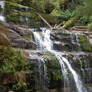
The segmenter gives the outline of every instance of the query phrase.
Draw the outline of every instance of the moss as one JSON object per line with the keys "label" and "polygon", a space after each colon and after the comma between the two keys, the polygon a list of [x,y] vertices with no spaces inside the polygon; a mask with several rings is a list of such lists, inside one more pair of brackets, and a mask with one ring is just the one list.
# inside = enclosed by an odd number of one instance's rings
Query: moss
{"label": "moss", "polygon": [[30,38],[33,42],[34,40],[33,35],[31,33]]}
{"label": "moss", "polygon": [[84,52],[85,51],[92,52],[92,47],[90,43],[86,37],[82,35],[79,35],[79,39],[80,39],[81,46]]}
{"label": "moss", "polygon": [[11,2],[7,1],[5,2],[10,6],[16,7],[17,8],[21,7],[22,8],[27,8],[27,7],[19,4],[15,2]]}
{"label": "moss", "polygon": [[61,72],[61,68],[59,63],[56,57],[51,53],[47,51],[45,53],[44,51],[44,56],[47,68],[48,74],[48,79],[50,83],[50,88],[57,88],[60,84],[61,86],[61,79],[63,82],[63,77]]}

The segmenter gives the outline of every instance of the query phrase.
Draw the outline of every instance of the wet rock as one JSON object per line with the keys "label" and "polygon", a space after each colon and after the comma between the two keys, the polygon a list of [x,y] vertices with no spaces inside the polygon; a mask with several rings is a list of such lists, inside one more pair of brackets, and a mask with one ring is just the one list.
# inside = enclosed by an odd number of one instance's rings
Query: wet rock
{"label": "wet rock", "polygon": [[72,49],[71,45],[67,43],[62,42],[58,41],[60,42],[56,41],[58,42],[54,41],[53,43],[53,47],[55,50],[66,51],[71,51]]}
{"label": "wet rock", "polygon": [[[75,71],[79,74],[84,82],[85,83],[90,83],[88,84],[92,83],[92,77],[91,79],[92,71],[92,61],[91,63],[92,59],[92,53],[87,53],[81,52],[73,53],[72,51],[72,53],[64,55],[63,56],[67,58],[70,63]],[[67,51],[67,53],[68,53],[68,52]]]}
{"label": "wet rock", "polygon": [[18,48],[33,49],[36,49],[36,44],[34,42],[26,40],[22,38],[18,39],[15,39],[13,43],[12,41],[12,46]]}
{"label": "wet rock", "polygon": [[78,45],[76,39],[77,38],[75,34],[72,33],[72,34],[69,32],[64,32],[60,30],[61,31],[56,31],[51,33],[51,38],[53,41],[53,45],[54,43],[53,47],[55,50],[62,51],[77,51],[78,49]]}

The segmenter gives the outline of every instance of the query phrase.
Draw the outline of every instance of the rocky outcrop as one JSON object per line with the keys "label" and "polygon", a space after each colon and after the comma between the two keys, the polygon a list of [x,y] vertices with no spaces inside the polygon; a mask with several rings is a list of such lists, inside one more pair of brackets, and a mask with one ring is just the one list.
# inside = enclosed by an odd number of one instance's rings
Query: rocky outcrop
{"label": "rocky outcrop", "polygon": [[31,40],[27,40],[23,38],[17,33],[10,29],[8,29],[8,36],[11,41],[11,45],[14,47],[19,48],[32,49],[36,49],[36,47],[35,43]]}
{"label": "rocky outcrop", "polygon": [[78,49],[78,45],[76,41],[76,35],[74,34],[69,33],[71,32],[66,33],[68,32],[64,32],[61,30],[57,31],[51,33],[51,38],[53,41],[54,47],[52,47],[56,50],[63,51],[74,51],[72,50],[77,51]]}
{"label": "rocky outcrop", "polygon": [[26,36],[30,36],[32,33],[29,28],[24,25],[17,25],[13,23],[8,23],[2,22],[2,24],[6,26],[8,28],[13,30],[17,33],[22,36],[25,35]]}
{"label": "rocky outcrop", "polygon": [[91,52],[92,50],[92,44],[91,46],[92,42],[91,43],[92,39],[92,33],[87,31],[86,32],[82,31],[83,32],[79,31],[70,31],[64,30],[66,31],[61,30],[57,30],[51,33],[51,38],[53,41],[53,46],[54,44],[53,48],[56,50],[61,51],[71,51],[69,52],[76,51],[82,51]]}
{"label": "rocky outcrop", "polygon": [[7,40],[8,38],[10,42],[11,40],[11,46],[14,47],[18,48],[31,49],[36,49],[36,45],[32,38],[32,32],[27,28],[23,26],[15,25],[17,24],[13,24],[9,23],[11,24],[5,23],[4,22],[2,23],[6,28],[7,26],[7,31],[6,29],[8,36]]}

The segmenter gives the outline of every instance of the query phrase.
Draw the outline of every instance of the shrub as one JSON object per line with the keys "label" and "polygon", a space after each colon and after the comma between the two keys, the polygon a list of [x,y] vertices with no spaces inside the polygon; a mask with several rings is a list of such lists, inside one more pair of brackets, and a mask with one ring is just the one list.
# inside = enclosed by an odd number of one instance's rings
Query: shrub
{"label": "shrub", "polygon": [[[29,66],[27,60],[24,56],[21,51],[17,51],[10,47],[1,46],[0,49],[0,85],[3,86],[4,86],[5,89],[7,85],[8,88],[12,89],[16,92],[22,92],[20,91],[25,92],[27,89],[27,83],[25,73],[27,71],[29,71]],[[5,86],[3,85],[4,83],[5,81],[6,86]],[[11,82],[12,86],[9,85]],[[2,88],[0,88],[2,89],[4,89]]]}
{"label": "shrub", "polygon": [[0,46],[0,61],[2,64],[0,66],[1,66],[0,69],[2,72],[13,72],[20,71],[23,70],[21,71],[25,70],[25,67],[27,63],[27,61],[23,55],[22,57],[22,53],[19,51],[15,51],[13,48],[9,47],[2,46],[1,48]]}
{"label": "shrub", "polygon": [[91,31],[92,31],[92,23],[88,24],[88,30]]}

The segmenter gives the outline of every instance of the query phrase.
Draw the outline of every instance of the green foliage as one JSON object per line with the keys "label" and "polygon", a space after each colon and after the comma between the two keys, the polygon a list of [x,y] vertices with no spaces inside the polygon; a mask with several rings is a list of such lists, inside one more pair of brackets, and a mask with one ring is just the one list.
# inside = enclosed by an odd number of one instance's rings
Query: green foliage
{"label": "green foliage", "polygon": [[57,59],[52,53],[48,52],[44,52],[44,56],[47,68],[48,74],[48,79],[50,83],[50,86],[54,88],[57,88],[60,83],[61,85],[61,80],[63,80],[63,77],[61,72],[61,68],[59,63]]}
{"label": "green foliage", "polygon": [[75,25],[80,26],[84,26],[85,25],[86,26],[90,21],[89,17],[84,15],[84,16],[79,17],[78,21],[75,23]]}
{"label": "green foliage", "polygon": [[[24,72],[29,71],[29,67],[30,68],[28,64],[27,60],[24,56],[24,54],[20,51],[14,50],[14,49],[10,47],[6,47],[2,46],[4,47],[0,47],[0,79],[1,77],[0,81],[1,79],[0,85],[3,85],[3,81],[6,81],[8,88],[10,87],[10,89],[14,90],[16,92],[21,92],[19,91],[26,92],[27,92],[27,83],[26,78]],[[12,87],[9,86],[9,83],[13,84],[12,85]],[[11,82],[14,81],[13,83]]]}
{"label": "green foliage", "polygon": [[0,72],[7,73],[12,73],[10,72],[15,73],[17,71],[22,71],[26,69],[27,61],[23,56],[22,56],[20,51],[16,51],[13,49],[9,47],[0,47],[0,62],[2,62],[1,66],[0,64],[1,68],[0,66]]}
{"label": "green foliage", "polygon": [[51,15],[60,17],[61,15],[61,11],[57,9],[53,9],[53,12],[52,10]]}
{"label": "green foliage", "polygon": [[21,83],[19,82],[14,85],[13,86],[13,90],[17,91],[15,92],[21,92],[19,91],[26,92],[27,92],[27,86],[26,82]]}
{"label": "green foliage", "polygon": [[92,47],[89,42],[87,38],[85,36],[81,35],[79,35],[79,37],[82,49],[84,50],[82,51],[92,52]]}
{"label": "green foliage", "polygon": [[[74,25],[86,25],[90,22],[92,21],[92,18],[90,18],[92,15],[92,5],[91,7],[92,1],[90,0],[18,0],[20,1],[16,0],[7,0],[6,6],[7,5],[6,9],[7,13],[6,11],[6,16],[8,21],[12,21],[16,23],[20,23],[19,20],[19,16],[21,15],[25,19],[25,16],[28,16],[30,21],[29,22],[30,24],[28,25],[39,25],[36,27],[40,26],[44,26],[43,25],[45,26],[39,17],[35,14],[35,12],[39,12],[50,24],[60,24],[60,26],[64,24],[66,20],[67,21],[69,21],[67,23],[67,24],[71,24],[69,20],[74,17],[79,17],[78,21],[75,23],[72,24]],[[25,9],[27,5],[29,7],[29,11],[26,13],[25,14]],[[25,20],[23,21],[25,22]]]}
{"label": "green foliage", "polygon": [[77,21],[77,17],[73,17],[75,18],[72,18],[66,22],[65,23],[63,27],[66,28],[71,27],[69,26],[73,25],[73,23]]}
{"label": "green foliage", "polygon": [[78,11],[79,15],[85,15],[89,16],[92,15],[92,0],[84,0],[83,3],[84,4],[78,7]]}
{"label": "green foliage", "polygon": [[88,24],[88,30],[91,31],[92,31],[92,23]]}

